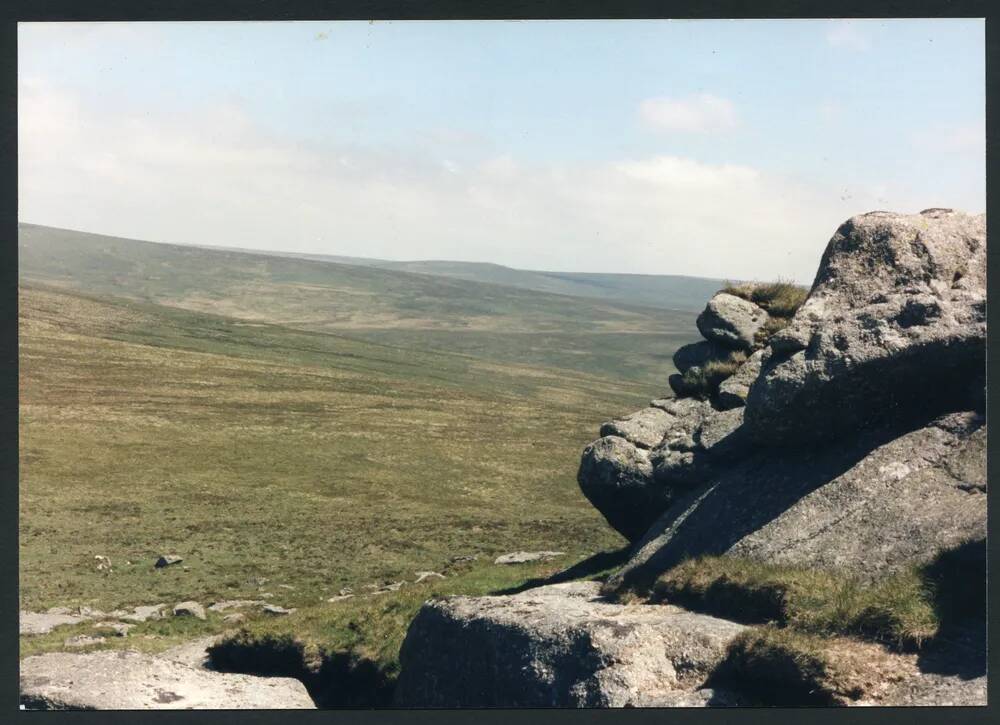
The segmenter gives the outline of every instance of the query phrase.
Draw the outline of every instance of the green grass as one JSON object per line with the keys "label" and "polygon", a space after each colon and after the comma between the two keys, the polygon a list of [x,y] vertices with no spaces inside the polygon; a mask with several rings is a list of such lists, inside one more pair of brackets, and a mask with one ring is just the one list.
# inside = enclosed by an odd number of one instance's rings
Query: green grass
{"label": "green grass", "polygon": [[682,563],[660,576],[653,585],[649,600],[674,602],[690,608],[749,623],[771,622],[797,631],[826,636],[839,635],[858,636],[906,649],[917,648],[937,634],[941,622],[936,608],[934,586],[922,568],[912,567],[867,586],[846,575],[825,570],[764,563],[748,559],[724,556],[695,558]]}
{"label": "green grass", "polygon": [[[594,421],[644,405],[651,395],[644,386],[557,369],[511,365],[458,355],[423,352],[275,326],[249,327],[234,320],[135,302],[89,297],[31,285],[23,287],[20,302],[20,596],[23,609],[86,605],[106,610],[143,604],[259,597],[267,591],[278,605],[306,608],[334,595],[341,587],[413,579],[417,570],[444,570],[453,555],[478,555],[485,560],[519,548],[566,550],[565,564],[622,542],[578,491],[574,476],[581,448],[597,434]],[[152,562],[163,552],[183,555],[184,565],[156,570]],[[114,567],[110,575],[96,570],[94,556],[109,556]]]}

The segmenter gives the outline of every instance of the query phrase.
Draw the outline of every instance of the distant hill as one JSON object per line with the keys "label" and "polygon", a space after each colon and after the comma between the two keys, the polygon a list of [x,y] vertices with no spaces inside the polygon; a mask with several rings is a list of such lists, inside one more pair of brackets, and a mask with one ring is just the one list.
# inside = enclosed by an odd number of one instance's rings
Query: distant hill
{"label": "distant hill", "polygon": [[[441,274],[418,273],[369,263],[345,263],[299,256],[146,242],[21,223],[19,227],[19,277],[24,281],[55,285],[101,296],[112,296],[221,315],[251,323],[283,325],[295,329],[336,334],[391,345],[464,354],[504,363],[518,362],[642,382],[653,396],[666,393],[665,379],[673,370],[670,358],[675,348],[692,340],[694,305],[681,309],[658,308],[591,296],[575,296]],[[552,284],[587,286],[553,276]]]}
{"label": "distant hill", "polygon": [[[240,249],[244,252],[370,267],[425,274],[510,286],[555,294],[597,298],[608,301],[659,308],[700,312],[708,298],[724,285],[725,280],[675,275],[658,275],[603,273],[578,273],[523,270],[492,263],[431,260],[423,261],[396,261],[361,257]],[[227,248],[213,246],[204,248],[222,250]]]}

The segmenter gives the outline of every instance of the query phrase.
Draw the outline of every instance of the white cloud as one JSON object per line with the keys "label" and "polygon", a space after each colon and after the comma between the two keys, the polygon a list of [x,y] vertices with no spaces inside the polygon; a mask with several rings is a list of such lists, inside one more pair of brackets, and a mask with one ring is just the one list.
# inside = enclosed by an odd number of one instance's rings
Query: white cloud
{"label": "white cloud", "polygon": [[831,26],[826,35],[827,43],[834,48],[861,51],[869,50],[873,44],[867,29],[861,21],[843,20],[841,21],[831,21]]}
{"label": "white cloud", "polygon": [[737,114],[733,103],[727,99],[706,93],[684,98],[657,97],[644,100],[639,105],[639,116],[646,125],[658,130],[691,133],[713,133],[731,130],[738,125]]}
{"label": "white cloud", "polygon": [[308,147],[277,140],[258,129],[234,107],[194,108],[167,121],[118,109],[95,111],[37,81],[20,87],[19,203],[21,220],[123,236],[173,242],[239,246],[402,259],[427,258],[487,261],[534,269],[688,274],[715,277],[789,277],[810,281],[824,247],[837,225],[853,213],[886,206],[856,195],[843,201],[836,192],[776,177],[747,166],[707,163],[674,155],[609,162],[537,164],[503,155],[481,156],[476,163],[449,164],[449,156],[377,153],[352,146]]}

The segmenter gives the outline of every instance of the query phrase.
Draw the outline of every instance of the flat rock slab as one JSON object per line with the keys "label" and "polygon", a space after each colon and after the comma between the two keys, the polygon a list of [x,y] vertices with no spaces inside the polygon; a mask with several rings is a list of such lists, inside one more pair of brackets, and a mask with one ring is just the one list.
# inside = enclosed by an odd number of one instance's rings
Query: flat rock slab
{"label": "flat rock slab", "polygon": [[270,678],[211,672],[176,662],[131,651],[105,651],[87,654],[53,653],[25,658],[21,663],[21,703],[28,709],[87,710],[170,709],[314,709],[314,704],[300,681],[289,678]]}
{"label": "flat rock slab", "polygon": [[517,564],[548,560],[564,555],[564,552],[554,551],[546,551],[526,552],[522,551],[502,555],[496,558],[494,563],[498,565],[506,565]]}
{"label": "flat rock slab", "polygon": [[21,611],[19,615],[19,635],[35,635],[48,633],[57,627],[77,624],[91,620],[90,616],[55,613],[44,613]]}
{"label": "flat rock slab", "polygon": [[510,596],[476,597],[451,597],[425,603],[410,627],[400,653],[401,671],[396,691],[397,705],[423,707],[595,707],[652,706],[654,702],[706,702],[712,698],[694,694],[721,659],[729,642],[744,629],[743,625],[667,605],[629,605],[610,603],[598,595],[598,582],[571,582],[541,587]]}

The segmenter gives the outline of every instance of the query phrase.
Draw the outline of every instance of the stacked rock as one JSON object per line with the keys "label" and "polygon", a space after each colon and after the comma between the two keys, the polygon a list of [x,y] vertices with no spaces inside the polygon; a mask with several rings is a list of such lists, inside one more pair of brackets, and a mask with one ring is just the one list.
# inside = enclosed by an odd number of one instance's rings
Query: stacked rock
{"label": "stacked rock", "polygon": [[807,298],[803,290],[791,308],[768,310],[763,288],[745,285],[715,294],[696,321],[704,340],[679,348],[673,358],[678,373],[668,379],[677,397],[652,401],[649,408],[601,425],[601,437],[585,448],[577,478],[583,493],[616,530],[635,543],[680,496],[711,480],[753,449],[810,445],[886,423],[918,426],[943,412],[983,410],[985,359],[985,217],[932,208],[914,216],[875,212],[850,218],[831,239]]}

